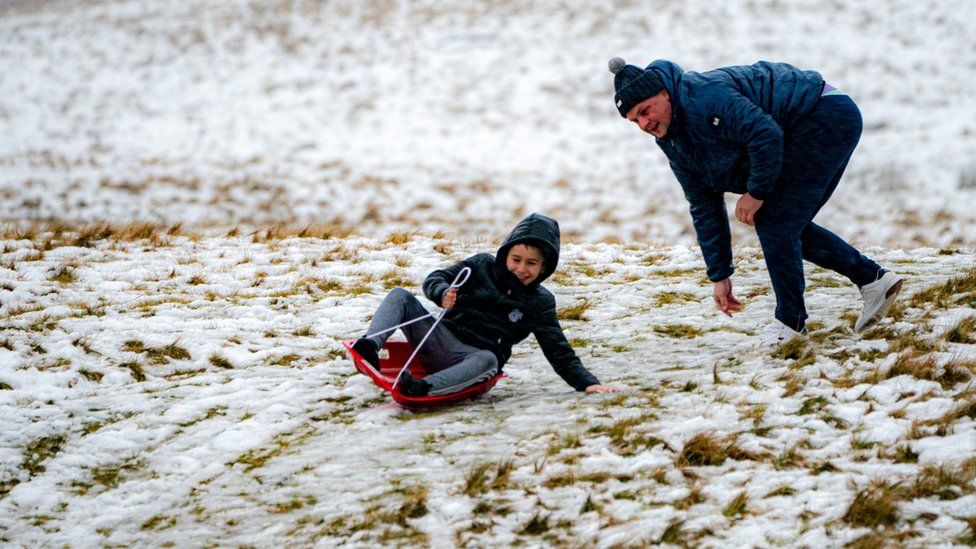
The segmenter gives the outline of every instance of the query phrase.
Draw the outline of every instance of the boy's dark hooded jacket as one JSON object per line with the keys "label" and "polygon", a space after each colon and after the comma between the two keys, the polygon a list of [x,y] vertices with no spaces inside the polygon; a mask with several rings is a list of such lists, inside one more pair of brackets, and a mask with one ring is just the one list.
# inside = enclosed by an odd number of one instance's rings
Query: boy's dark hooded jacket
{"label": "boy's dark hooded jacket", "polygon": [[823,76],[814,71],[804,71],[787,64],[761,61],[752,65],[726,67],[703,73],[691,72],[683,73],[679,66],[668,60],[656,60],[646,67],[660,77],[670,97],[672,119],[666,136],[656,141],[664,151],[689,203],[697,237],[707,264],[707,275],[713,281],[722,281],[733,273],[730,231],[723,196],[724,192],[743,194],[747,192],[756,199],[765,200],[775,189],[784,159],[784,133],[803,121],[817,103],[824,86]]}
{"label": "boy's dark hooded jacket", "polygon": [[[555,297],[540,284],[555,271],[559,259],[560,235],[557,221],[535,212],[519,222],[494,256],[485,253],[472,256],[449,268],[432,272],[423,283],[424,294],[439,306],[450,284],[465,266],[471,269],[470,279],[458,289],[456,305],[446,312],[443,323],[462,342],[477,348],[492,351],[498,359],[499,369],[510,358],[513,345],[534,334],[544,354],[558,375],[574,388],[581,391],[599,382],[582,364],[564,335],[556,315]],[[530,284],[524,285],[505,267],[508,251],[519,243],[533,245],[542,250],[545,262],[539,276]]]}

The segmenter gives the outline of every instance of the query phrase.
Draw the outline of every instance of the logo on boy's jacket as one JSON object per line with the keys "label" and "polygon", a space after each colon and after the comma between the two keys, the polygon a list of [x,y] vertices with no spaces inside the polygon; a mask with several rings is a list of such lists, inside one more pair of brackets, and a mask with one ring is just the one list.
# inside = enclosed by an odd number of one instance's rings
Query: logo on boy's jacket
{"label": "logo on boy's jacket", "polygon": [[721,124],[722,120],[721,116],[715,115],[714,114],[709,116],[709,125],[716,128]]}
{"label": "logo on boy's jacket", "polygon": [[508,316],[509,320],[513,323],[517,322],[523,318],[523,314],[519,309],[515,309],[510,312]]}

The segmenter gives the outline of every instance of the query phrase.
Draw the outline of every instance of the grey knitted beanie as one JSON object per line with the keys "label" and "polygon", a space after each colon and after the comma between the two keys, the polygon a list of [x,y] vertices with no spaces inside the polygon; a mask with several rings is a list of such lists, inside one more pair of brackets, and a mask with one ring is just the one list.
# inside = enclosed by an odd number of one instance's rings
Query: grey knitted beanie
{"label": "grey knitted beanie", "polygon": [[665,88],[660,77],[656,72],[629,65],[621,57],[614,57],[609,62],[609,71],[615,75],[614,80],[615,91],[614,102],[621,116],[626,118],[627,114],[633,106],[657,94]]}

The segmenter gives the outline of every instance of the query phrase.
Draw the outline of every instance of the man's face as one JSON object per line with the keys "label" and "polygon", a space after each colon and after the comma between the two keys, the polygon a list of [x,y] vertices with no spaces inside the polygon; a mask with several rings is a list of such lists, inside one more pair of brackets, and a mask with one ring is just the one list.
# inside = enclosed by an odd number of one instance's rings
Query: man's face
{"label": "man's face", "polygon": [[627,114],[627,119],[637,124],[641,130],[658,138],[663,138],[667,133],[670,123],[672,111],[668,93],[665,89],[657,94],[639,103],[630,109]]}
{"label": "man's face", "polygon": [[509,250],[506,262],[507,269],[518,278],[523,285],[528,285],[538,277],[542,270],[544,262],[543,258],[539,249],[534,247],[530,247],[523,244],[517,244]]}

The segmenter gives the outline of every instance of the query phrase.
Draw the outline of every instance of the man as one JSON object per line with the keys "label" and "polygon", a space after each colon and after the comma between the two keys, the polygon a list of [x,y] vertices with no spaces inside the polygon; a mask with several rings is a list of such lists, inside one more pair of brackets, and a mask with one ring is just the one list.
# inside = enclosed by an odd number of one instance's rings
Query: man
{"label": "man", "polygon": [[886,271],[837,236],[812,221],[834,191],[860,138],[862,123],[859,109],[849,97],[825,82],[818,72],[800,70],[785,63],[759,62],[750,66],[731,66],[703,73],[687,72],[668,60],[655,60],[643,70],[614,57],[609,68],[615,75],[615,104],[620,114],[654,137],[666,155],[689,203],[697,238],[703,252],[717,307],[728,316],[742,308],[732,288],[733,265],[729,224],[723,196],[726,191],[742,195],[735,208],[736,219],[756,228],[776,298],[775,319],[760,341],[761,345],[777,345],[805,332],[803,259],[844,275],[859,287],[865,304],[854,328],[861,332],[885,316],[902,286],[901,277]]}

